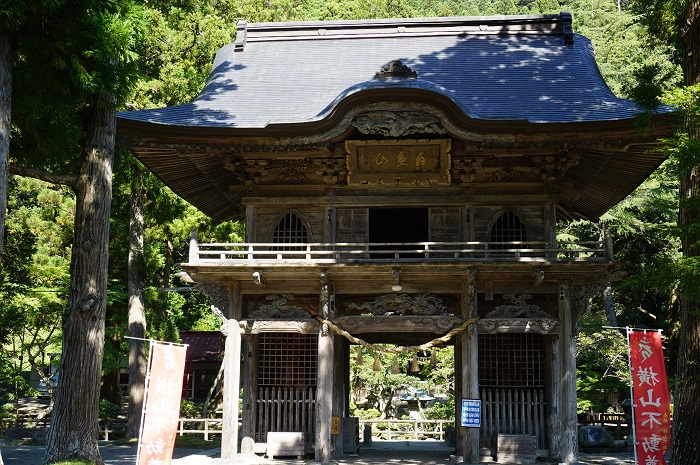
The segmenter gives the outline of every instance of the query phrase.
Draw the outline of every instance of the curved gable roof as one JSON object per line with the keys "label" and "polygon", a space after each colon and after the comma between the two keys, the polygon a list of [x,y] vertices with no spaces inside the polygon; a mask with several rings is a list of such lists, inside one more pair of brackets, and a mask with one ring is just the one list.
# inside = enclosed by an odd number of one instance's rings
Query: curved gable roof
{"label": "curved gable roof", "polygon": [[[240,24],[237,42],[223,47],[218,53],[208,81],[196,100],[187,104],[159,109],[119,113],[120,119],[176,126],[259,129],[272,125],[321,121],[347,96],[370,89],[422,89],[439,93],[451,99],[467,117],[479,120],[500,121],[514,120],[535,123],[571,123],[629,119],[641,111],[634,102],[614,96],[600,76],[589,39],[570,33],[570,15],[541,16],[407,19],[365,21]],[[393,60],[399,60],[417,73],[417,79],[400,78],[376,79],[375,73]]]}

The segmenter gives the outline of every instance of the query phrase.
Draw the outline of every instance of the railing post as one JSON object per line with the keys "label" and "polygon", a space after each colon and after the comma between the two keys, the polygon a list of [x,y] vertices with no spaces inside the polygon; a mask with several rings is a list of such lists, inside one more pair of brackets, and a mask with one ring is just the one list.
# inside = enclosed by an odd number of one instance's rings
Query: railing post
{"label": "railing post", "polygon": [[198,262],[199,251],[198,242],[198,238],[197,233],[195,228],[193,228],[190,237],[189,257],[188,260],[191,265]]}
{"label": "railing post", "polygon": [[613,244],[611,236],[608,228],[606,224],[603,224],[603,233],[604,245],[606,257],[609,261],[614,261],[614,255]]}

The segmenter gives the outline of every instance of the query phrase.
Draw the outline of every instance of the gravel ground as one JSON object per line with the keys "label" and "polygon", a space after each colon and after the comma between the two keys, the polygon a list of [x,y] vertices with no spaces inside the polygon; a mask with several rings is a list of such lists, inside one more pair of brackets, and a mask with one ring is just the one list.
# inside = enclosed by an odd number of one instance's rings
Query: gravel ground
{"label": "gravel ground", "polygon": [[[360,455],[333,460],[337,465],[376,465],[391,464],[424,465],[454,465],[452,449],[442,446],[432,447],[420,442],[418,447],[409,442],[398,442],[362,450]],[[223,460],[219,458],[219,451],[215,449],[209,451],[198,449],[175,449],[172,465],[226,465],[230,464],[261,465],[270,465],[291,464],[295,465],[314,464],[314,460],[271,460],[257,456],[239,456],[234,460]],[[45,448],[37,446],[0,446],[4,465],[41,465]],[[102,457],[107,465],[134,465],[136,460],[136,446],[102,446],[100,449]],[[612,453],[580,454],[580,463],[584,465],[623,465],[635,463],[633,453],[626,452],[622,453]]]}

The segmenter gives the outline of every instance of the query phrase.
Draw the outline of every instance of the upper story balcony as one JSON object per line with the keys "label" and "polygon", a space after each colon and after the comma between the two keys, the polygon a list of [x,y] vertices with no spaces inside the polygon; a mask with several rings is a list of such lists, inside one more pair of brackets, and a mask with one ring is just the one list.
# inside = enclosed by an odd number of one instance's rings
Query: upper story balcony
{"label": "upper story balcony", "polygon": [[613,262],[612,243],[608,240],[602,241],[550,242],[433,242],[399,243],[199,243],[193,236],[190,246],[188,266],[260,266],[273,267],[296,266],[371,265],[430,264],[527,263]]}

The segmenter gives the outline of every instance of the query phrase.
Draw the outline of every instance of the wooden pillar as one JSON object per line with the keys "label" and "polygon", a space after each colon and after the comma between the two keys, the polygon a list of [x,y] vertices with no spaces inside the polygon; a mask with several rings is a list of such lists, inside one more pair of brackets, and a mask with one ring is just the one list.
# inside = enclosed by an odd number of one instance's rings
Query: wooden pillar
{"label": "wooden pillar", "polygon": [[[474,324],[460,334],[462,354],[461,372],[462,386],[461,393],[463,399],[479,399],[478,366],[478,327]],[[463,284],[461,300],[462,317],[466,320],[477,315],[475,271],[469,271],[467,280]],[[464,434],[462,442],[462,451],[464,464],[478,464],[480,460],[479,428],[464,428]]]}
{"label": "wooden pillar", "polygon": [[230,287],[230,304],[227,319],[227,334],[225,343],[224,368],[223,413],[221,459],[233,459],[237,455],[238,445],[238,436],[240,372],[241,346],[241,334],[239,322],[242,312],[242,298],[240,288],[240,283],[236,281]]}
{"label": "wooden pillar", "polygon": [[[334,344],[334,337],[326,325],[322,324],[319,332],[318,343],[318,366],[316,400],[316,427],[315,450],[315,461],[323,463],[330,463],[331,455],[331,432],[332,412]],[[320,315],[325,319],[331,318],[330,293],[327,274],[322,271],[321,276],[320,307]]]}
{"label": "wooden pillar", "polygon": [[340,434],[332,435],[333,443],[333,449],[336,455],[343,454],[343,444],[345,435],[350,433],[343,430],[342,425],[342,419],[345,415],[346,405],[346,390],[344,372],[347,371],[345,366],[346,354],[345,348],[347,339],[341,336],[336,335],[334,338],[334,374],[333,391],[332,416],[341,418],[341,425]]}
{"label": "wooden pillar", "polygon": [[257,209],[255,206],[248,204],[246,207],[246,219],[245,223],[246,229],[246,236],[245,241],[249,243],[257,242]]}
{"label": "wooden pillar", "polygon": [[241,435],[241,454],[253,454],[254,450],[256,423],[256,409],[258,385],[257,368],[259,364],[258,335],[250,335],[243,340],[243,372],[242,376],[243,394],[243,405]]}
{"label": "wooden pillar", "polygon": [[561,449],[562,463],[567,464],[578,463],[577,432],[577,404],[576,381],[576,352],[575,337],[573,329],[572,300],[571,286],[567,284],[560,286],[559,311],[561,322]]}
{"label": "wooden pillar", "polygon": [[561,457],[561,429],[562,425],[561,412],[561,382],[562,378],[561,373],[562,366],[561,355],[561,336],[547,336],[548,345],[546,349],[546,363],[550,370],[548,383],[549,387],[549,398],[546,400],[549,406],[548,419],[549,444],[548,445],[551,457]]}

